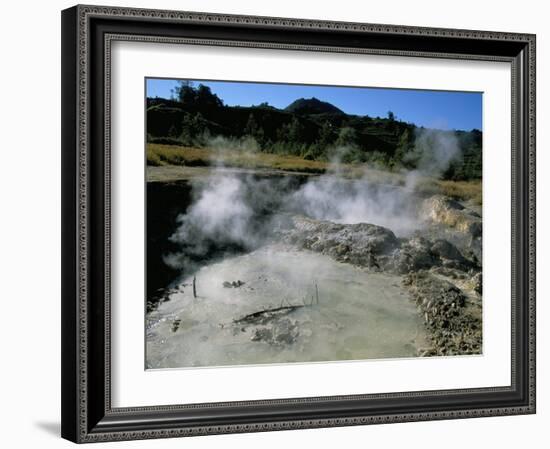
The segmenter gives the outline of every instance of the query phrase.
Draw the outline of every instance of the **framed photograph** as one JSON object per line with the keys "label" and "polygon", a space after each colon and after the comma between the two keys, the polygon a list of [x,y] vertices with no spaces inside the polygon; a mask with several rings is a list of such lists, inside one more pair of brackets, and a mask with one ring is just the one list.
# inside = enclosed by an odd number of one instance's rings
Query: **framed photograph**
{"label": "framed photograph", "polygon": [[62,436],[77,443],[535,413],[535,35],[522,34],[76,5],[62,12]]}

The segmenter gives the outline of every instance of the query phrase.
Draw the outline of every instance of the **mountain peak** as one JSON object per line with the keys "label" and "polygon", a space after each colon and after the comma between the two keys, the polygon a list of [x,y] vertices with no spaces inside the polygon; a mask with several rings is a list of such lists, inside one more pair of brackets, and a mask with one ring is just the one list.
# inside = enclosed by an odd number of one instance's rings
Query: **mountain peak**
{"label": "mountain peak", "polygon": [[314,114],[329,113],[344,114],[344,112],[335,106],[330,103],[322,101],[314,97],[310,98],[311,99],[301,98],[296,100],[286,107],[285,110],[286,111],[299,114]]}

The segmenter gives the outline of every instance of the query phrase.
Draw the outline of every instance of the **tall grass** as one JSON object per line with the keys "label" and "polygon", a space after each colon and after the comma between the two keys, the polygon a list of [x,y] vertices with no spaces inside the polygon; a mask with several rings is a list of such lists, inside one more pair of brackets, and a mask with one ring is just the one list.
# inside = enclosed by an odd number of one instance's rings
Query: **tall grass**
{"label": "tall grass", "polygon": [[275,154],[243,151],[227,149],[219,151],[213,149],[167,145],[148,143],[147,148],[147,164],[154,166],[170,165],[189,166],[212,166],[221,165],[239,168],[266,168],[290,171],[300,171],[312,173],[324,173],[330,165],[326,162],[306,160],[296,156],[279,155]]}
{"label": "tall grass", "polygon": [[441,180],[436,182],[440,190],[440,193],[458,200],[472,200],[477,204],[482,204],[482,181],[447,181]]}
{"label": "tall grass", "polygon": [[[249,151],[234,149],[217,149],[180,146],[152,143],[147,143],[147,163],[151,166],[222,166],[251,169],[268,169],[319,174],[323,174],[334,167],[327,161],[307,160],[297,156]],[[481,181],[460,181],[438,180],[425,176],[416,183],[415,190],[424,194],[442,194],[458,200],[471,200],[478,204],[482,204],[482,186]],[[372,182],[377,183],[400,185],[405,185],[405,175],[368,167],[364,164],[340,164],[339,169],[339,174],[352,178],[368,175]]]}

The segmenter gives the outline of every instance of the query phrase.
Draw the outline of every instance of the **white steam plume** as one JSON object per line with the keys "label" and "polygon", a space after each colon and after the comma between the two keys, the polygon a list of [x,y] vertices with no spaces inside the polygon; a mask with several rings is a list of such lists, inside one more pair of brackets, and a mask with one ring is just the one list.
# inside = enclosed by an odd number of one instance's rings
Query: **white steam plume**
{"label": "white steam plume", "polygon": [[414,149],[404,157],[405,161],[415,161],[417,168],[406,173],[406,186],[412,190],[416,186],[420,177],[425,176],[440,178],[443,173],[448,169],[451,163],[458,160],[462,155],[458,140],[454,132],[434,129],[427,129],[423,128],[417,130],[416,135]]}
{"label": "white steam plume", "polygon": [[298,191],[292,196],[296,209],[315,219],[351,224],[358,223],[369,223],[387,227],[399,235],[407,235],[419,228],[420,224],[417,218],[413,193],[398,187],[370,183],[368,172],[361,179],[349,180],[327,175],[309,181]]}
{"label": "white steam plume", "polygon": [[186,213],[178,217],[179,227],[170,239],[182,245],[182,253],[165,256],[166,264],[176,267],[192,264],[192,258],[197,259],[212,253],[237,248],[248,250],[262,245],[272,236],[278,213],[285,212],[304,214],[313,218],[341,223],[369,223],[387,227],[400,236],[408,236],[423,225],[417,216],[415,190],[418,178],[424,176],[439,177],[460,154],[459,144],[454,132],[422,129],[416,137],[415,149],[405,156],[416,161],[417,169],[406,173],[406,189],[371,181],[368,169],[359,179],[347,179],[342,176],[340,160],[348,148],[333,152],[334,156],[327,174],[319,177],[312,177],[300,184],[296,177],[261,177],[236,173],[223,167],[222,150],[226,148],[253,153],[258,150],[254,140],[229,141],[220,138],[212,140],[212,147],[219,149],[220,158],[208,181],[193,184],[194,201]]}

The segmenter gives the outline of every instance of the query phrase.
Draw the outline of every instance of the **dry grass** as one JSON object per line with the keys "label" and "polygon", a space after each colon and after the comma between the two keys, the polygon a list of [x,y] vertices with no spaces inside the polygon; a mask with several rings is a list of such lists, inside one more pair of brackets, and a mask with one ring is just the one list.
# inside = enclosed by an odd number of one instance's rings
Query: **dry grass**
{"label": "dry grass", "polygon": [[447,181],[439,180],[441,181],[436,181],[441,193],[447,196],[460,200],[472,200],[477,204],[482,204],[482,185],[481,181]]}
{"label": "dry grass", "polygon": [[[148,143],[147,148],[147,164],[153,166],[176,166],[205,167],[219,165],[236,168],[251,169],[267,169],[318,174],[326,173],[331,167],[331,163],[324,161],[311,161],[296,156],[284,155],[228,149],[221,150]],[[482,186],[481,181],[448,181],[425,177],[417,179],[415,188],[418,192],[426,194],[443,194],[458,200],[472,200],[478,204],[482,204]],[[405,175],[367,167],[366,165],[340,164],[339,169],[339,174],[346,177],[355,178],[367,175],[372,182],[399,185],[405,185]]]}
{"label": "dry grass", "polygon": [[314,173],[324,173],[330,165],[326,162],[306,160],[296,156],[292,156],[234,150],[227,149],[222,151],[218,151],[213,149],[155,144],[147,144],[147,159],[148,165],[159,166],[166,165],[199,166],[223,165],[228,167],[241,168],[256,168],[261,169],[265,168],[281,170]]}
{"label": "dry grass", "polygon": [[[170,145],[152,144],[147,144],[147,161],[148,165],[158,166],[167,165],[193,165],[189,163],[199,162],[201,160],[195,152],[196,149]],[[208,165],[206,164],[192,164],[195,165]]]}
{"label": "dry grass", "polygon": [[428,177],[418,177],[415,182],[414,190],[420,193],[426,195],[442,194],[459,201],[473,201],[475,204],[482,205],[482,185],[481,180],[460,181],[444,180],[440,180]]}

